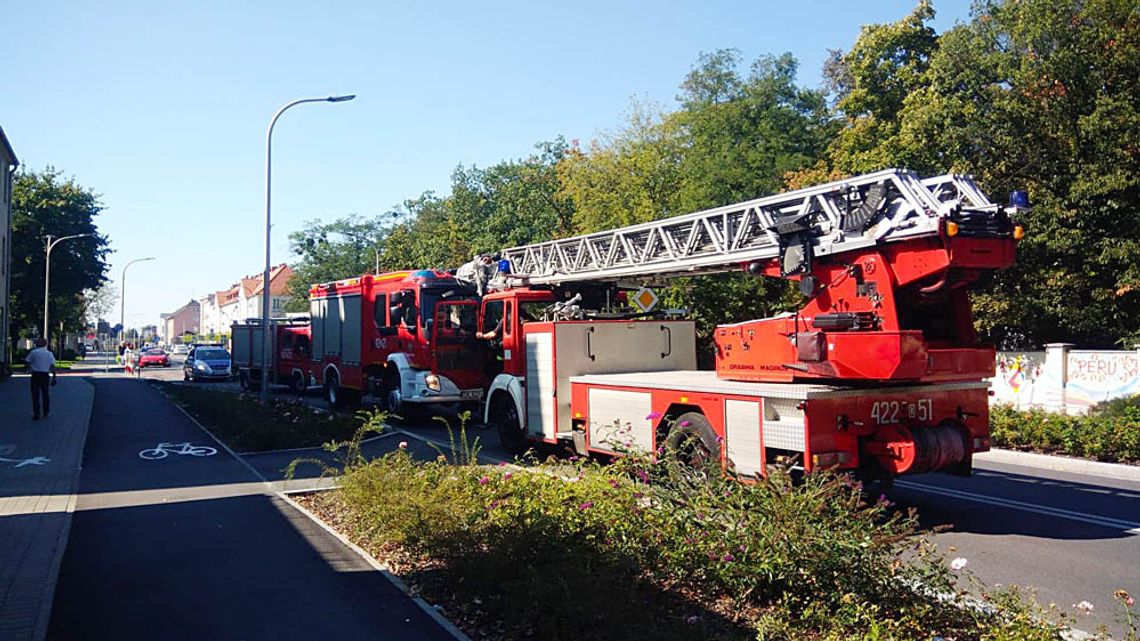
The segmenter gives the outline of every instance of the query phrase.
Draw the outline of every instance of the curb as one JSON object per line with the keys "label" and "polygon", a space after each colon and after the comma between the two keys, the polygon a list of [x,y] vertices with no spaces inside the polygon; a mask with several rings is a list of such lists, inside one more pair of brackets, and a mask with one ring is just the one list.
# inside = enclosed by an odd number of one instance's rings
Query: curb
{"label": "curb", "polygon": [[1140,482],[1140,466],[1101,462],[1056,455],[1050,455],[1001,449],[992,449],[987,452],[975,454],[974,459],[977,463],[994,463],[1014,465],[1061,472],[1074,473],[1128,481]]}
{"label": "curb", "polygon": [[311,491],[302,490],[291,492],[277,492],[278,496],[296,510],[304,515],[325,531],[333,536],[367,562],[373,569],[377,570],[457,641],[473,641],[469,637],[422,598],[412,593],[406,583],[366,551],[355,544],[291,498],[295,494],[311,494]]}

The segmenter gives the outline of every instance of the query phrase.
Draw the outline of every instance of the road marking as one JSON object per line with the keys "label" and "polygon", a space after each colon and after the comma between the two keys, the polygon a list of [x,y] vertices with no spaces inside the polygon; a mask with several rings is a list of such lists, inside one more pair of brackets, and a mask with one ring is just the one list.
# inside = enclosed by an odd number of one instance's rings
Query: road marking
{"label": "road marking", "polygon": [[1132,522],[1114,518],[1081,513],[1063,509],[973,493],[963,491],[937,487],[906,481],[896,481],[895,486],[957,499],[981,503],[1067,519],[1117,530],[1124,530],[1126,534],[1140,534],[1140,523]]}
{"label": "road marking", "polygon": [[33,458],[21,459],[16,459],[0,458],[0,462],[9,463],[15,463],[14,467],[18,468],[33,465],[40,466],[50,462],[50,459],[42,456],[31,457]]}
{"label": "road marking", "polygon": [[145,460],[157,460],[166,458],[168,454],[183,455],[188,455],[197,457],[208,456],[212,456],[217,454],[217,449],[207,446],[195,446],[188,442],[178,444],[164,443],[160,443],[154,448],[140,451],[138,455]]}

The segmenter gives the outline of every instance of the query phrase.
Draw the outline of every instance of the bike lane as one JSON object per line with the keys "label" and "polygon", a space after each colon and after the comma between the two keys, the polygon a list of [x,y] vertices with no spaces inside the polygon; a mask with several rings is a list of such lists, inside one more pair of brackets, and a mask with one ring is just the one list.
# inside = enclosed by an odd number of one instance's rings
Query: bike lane
{"label": "bike lane", "polygon": [[[61,569],[47,639],[378,639],[449,639],[453,637],[397,588],[344,545],[268,491],[252,471],[228,453],[149,385],[125,379],[98,380],[69,542]],[[139,453],[164,443],[216,447],[212,456],[170,454],[159,459],[141,459]]]}

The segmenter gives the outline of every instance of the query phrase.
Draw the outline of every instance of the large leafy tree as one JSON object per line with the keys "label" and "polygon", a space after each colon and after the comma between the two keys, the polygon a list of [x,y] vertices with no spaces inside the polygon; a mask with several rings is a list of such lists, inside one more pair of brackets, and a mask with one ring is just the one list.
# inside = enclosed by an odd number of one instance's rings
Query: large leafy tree
{"label": "large leafy tree", "polygon": [[386,224],[385,216],[361,220],[354,217],[345,217],[332,222],[308,221],[303,229],[289,234],[291,250],[301,258],[292,265],[296,275],[290,282],[291,299],[287,305],[287,311],[308,311],[308,289],[311,284],[348,278],[371,272],[376,268],[377,258],[383,248],[390,224]]}
{"label": "large leafy tree", "polygon": [[1032,2],[988,1],[975,4],[973,19],[936,38],[926,24],[934,14],[925,1],[900,22],[865,28],[852,50],[829,67],[847,125],[828,155],[828,166],[844,174],[903,165],[927,174],[953,171],[972,173],[995,198],[1014,187],[1028,189],[1036,207],[1023,218],[1031,234],[1020,246],[1017,266],[995,276],[974,299],[978,322],[985,335],[1006,347],[1030,347],[1061,340],[1096,347],[1140,339],[1140,217],[1140,14],[1132,0],[1036,0]]}
{"label": "large leafy tree", "polygon": [[103,208],[96,193],[50,167],[42,171],[23,170],[17,174],[13,185],[11,267],[11,340],[23,335],[39,335],[43,316],[46,238],[83,234],[87,236],[60,242],[51,251],[51,326],[56,329],[62,320],[66,332],[83,330],[84,291],[98,289],[107,279],[109,244],[107,237],[99,234],[94,220]]}

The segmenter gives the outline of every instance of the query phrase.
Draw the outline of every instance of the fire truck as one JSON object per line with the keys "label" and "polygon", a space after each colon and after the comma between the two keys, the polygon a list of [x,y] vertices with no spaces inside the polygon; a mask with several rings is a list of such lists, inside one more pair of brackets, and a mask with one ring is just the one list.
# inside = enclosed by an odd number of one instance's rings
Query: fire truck
{"label": "fire truck", "polygon": [[312,372],[331,406],[337,407],[358,402],[363,394],[375,394],[384,410],[405,418],[425,406],[437,404],[479,403],[483,396],[483,368],[487,347],[475,339],[479,302],[472,286],[459,282],[449,273],[430,270],[415,270],[364,276],[311,286],[309,291],[312,340]]}
{"label": "fire truck", "polygon": [[[304,394],[311,381],[311,333],[309,319],[305,318],[270,319],[270,347],[269,380],[270,384],[285,384],[296,394]],[[261,356],[264,344],[264,326],[261,319],[250,319],[233,323],[231,327],[232,351],[232,368],[237,372],[240,385],[243,390],[255,390],[260,388],[262,360]]]}
{"label": "fire truck", "polygon": [[[670,448],[688,461],[714,460],[741,476],[759,476],[775,461],[791,461],[800,469],[837,468],[888,482],[898,475],[935,471],[969,475],[974,454],[989,449],[988,378],[994,376],[995,348],[977,343],[967,291],[982,275],[1011,265],[1023,230],[1012,218],[1027,200],[1006,208],[990,202],[967,175],[947,175],[923,180],[908,171],[891,169],[714,209],[610,231],[503,250],[517,287],[507,287],[483,297],[483,328],[494,327],[503,367],[488,389],[483,415],[508,449],[519,453],[535,443],[570,443],[580,454],[615,454],[632,447],[652,454]],[[714,328],[715,371],[697,371],[693,322],[666,318],[618,318],[601,312],[621,290],[674,277],[731,271],[796,280],[805,303],[796,312]]]}

